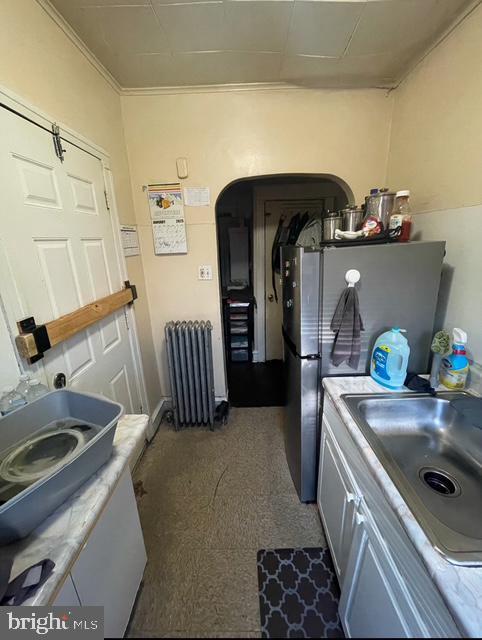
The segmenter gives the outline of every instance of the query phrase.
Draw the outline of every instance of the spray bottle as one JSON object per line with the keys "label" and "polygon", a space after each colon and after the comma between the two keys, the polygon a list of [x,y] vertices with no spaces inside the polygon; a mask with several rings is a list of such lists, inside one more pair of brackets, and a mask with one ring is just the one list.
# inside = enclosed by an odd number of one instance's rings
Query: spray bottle
{"label": "spray bottle", "polygon": [[453,333],[453,337],[452,354],[443,358],[440,373],[440,381],[447,389],[456,390],[464,389],[469,371],[469,361],[466,355],[466,350],[465,346],[467,342],[467,336],[466,332],[459,328],[454,328]]}

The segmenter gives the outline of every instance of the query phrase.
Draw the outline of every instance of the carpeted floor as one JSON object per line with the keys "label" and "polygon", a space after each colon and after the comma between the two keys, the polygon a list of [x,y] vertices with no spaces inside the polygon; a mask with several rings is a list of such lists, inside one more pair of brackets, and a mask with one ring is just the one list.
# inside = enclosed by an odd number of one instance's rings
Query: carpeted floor
{"label": "carpeted floor", "polygon": [[237,362],[229,363],[227,369],[229,399],[232,406],[241,407],[266,407],[283,406],[285,401],[285,393],[283,369],[283,362],[279,360],[272,360],[261,363],[241,363]]}
{"label": "carpeted floor", "polygon": [[316,506],[300,504],[285,461],[281,424],[281,408],[232,408],[228,425],[214,432],[204,429],[191,429],[175,432],[163,425],[145,454],[135,474],[140,515],[148,554],[148,562],[143,583],[128,631],[129,637],[261,637],[258,594],[257,553],[260,549],[326,546]]}

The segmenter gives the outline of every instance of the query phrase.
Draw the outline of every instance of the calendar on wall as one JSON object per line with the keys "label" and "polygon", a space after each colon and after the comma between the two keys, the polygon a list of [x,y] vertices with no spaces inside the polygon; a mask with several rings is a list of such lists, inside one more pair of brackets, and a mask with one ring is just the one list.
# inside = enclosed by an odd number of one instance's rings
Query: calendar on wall
{"label": "calendar on wall", "polygon": [[152,184],[147,186],[155,255],[187,253],[187,241],[184,208],[180,183],[170,184]]}

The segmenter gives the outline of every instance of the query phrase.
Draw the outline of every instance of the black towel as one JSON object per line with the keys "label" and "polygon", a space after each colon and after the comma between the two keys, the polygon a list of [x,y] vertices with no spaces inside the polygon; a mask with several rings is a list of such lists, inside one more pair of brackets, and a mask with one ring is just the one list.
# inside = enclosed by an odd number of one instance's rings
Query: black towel
{"label": "black towel", "polygon": [[344,291],[341,296],[335,311],[331,324],[331,330],[335,332],[335,337],[331,357],[332,363],[337,366],[346,361],[350,367],[356,370],[358,367],[360,356],[360,332],[364,329],[362,320],[359,311],[359,303],[357,291],[354,286],[349,286]]}

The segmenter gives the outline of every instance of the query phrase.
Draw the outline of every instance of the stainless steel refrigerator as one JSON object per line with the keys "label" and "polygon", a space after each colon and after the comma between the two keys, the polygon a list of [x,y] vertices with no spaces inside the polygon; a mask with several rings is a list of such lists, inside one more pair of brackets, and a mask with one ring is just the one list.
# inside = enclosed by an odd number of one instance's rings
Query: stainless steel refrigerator
{"label": "stainless steel refrigerator", "polygon": [[[373,343],[380,333],[394,326],[404,327],[411,349],[409,370],[422,373],[427,371],[445,244],[444,242],[413,242],[405,244],[401,243],[336,247],[332,246],[317,250],[295,247],[282,247],[281,254],[284,354],[284,362],[287,400],[284,412],[284,435],[287,460],[293,480],[301,501],[310,502],[316,499],[318,456],[323,391],[321,381],[322,377],[340,375],[364,375],[369,372],[369,364]],[[362,274],[357,287],[364,330],[361,334],[361,355],[358,368],[354,370],[344,363],[335,368],[330,359],[334,338],[330,325],[337,304],[346,285],[345,276],[348,269],[356,269]]]}

